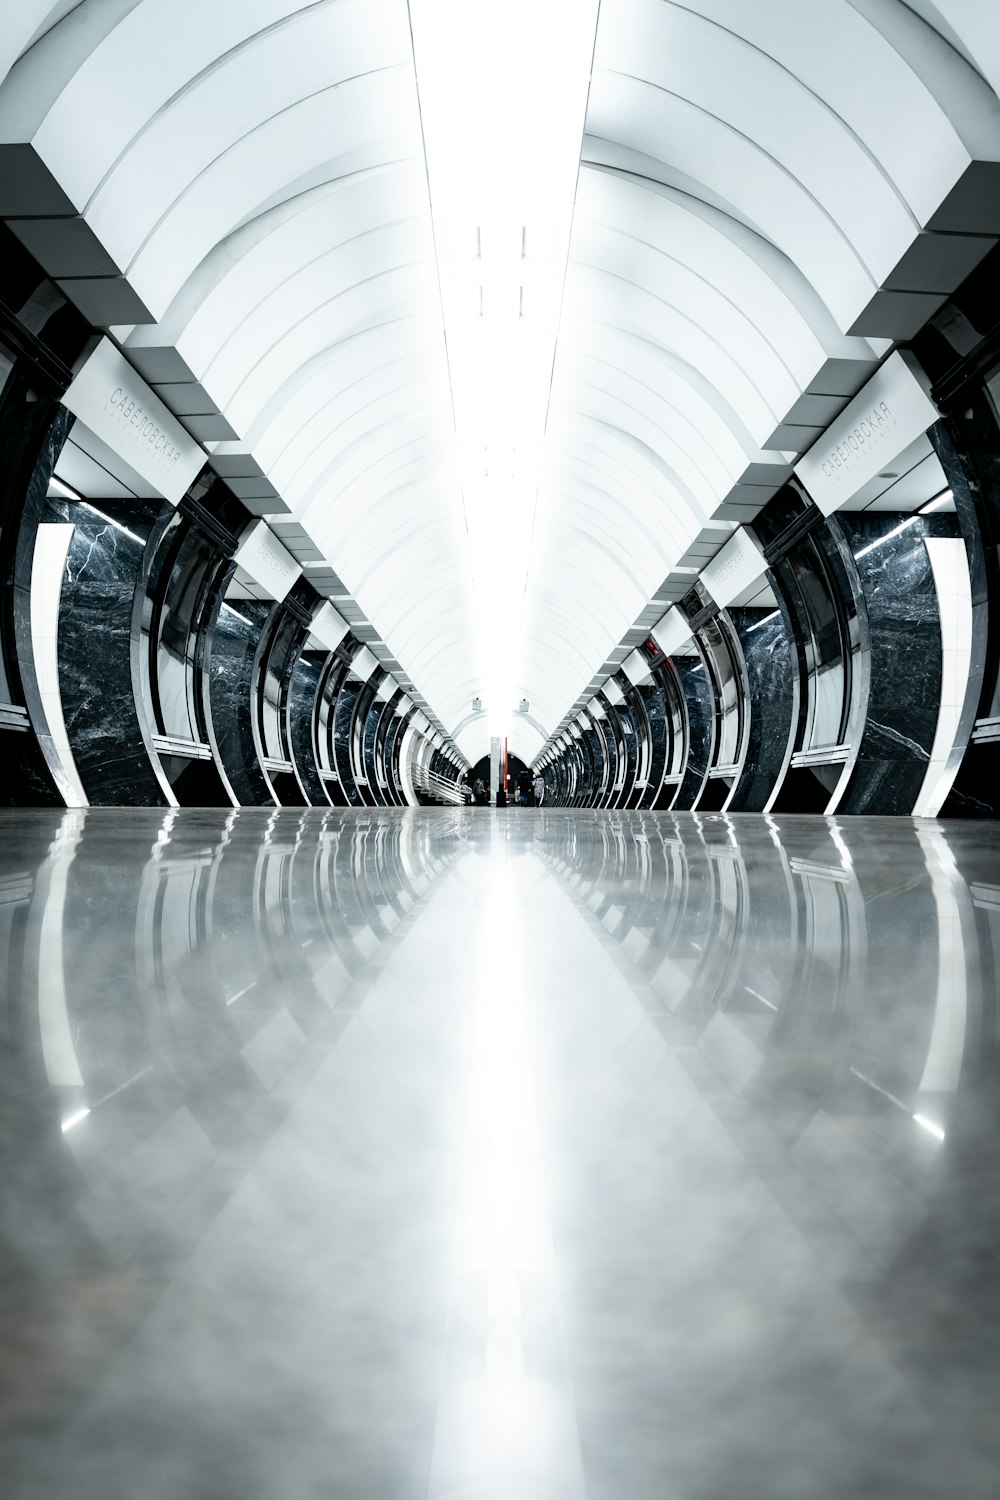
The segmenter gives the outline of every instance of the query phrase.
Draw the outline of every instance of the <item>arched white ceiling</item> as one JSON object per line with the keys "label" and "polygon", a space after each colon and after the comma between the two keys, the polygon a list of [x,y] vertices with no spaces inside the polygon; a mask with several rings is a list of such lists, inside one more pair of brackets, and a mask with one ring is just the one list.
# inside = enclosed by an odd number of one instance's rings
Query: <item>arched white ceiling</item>
{"label": "arched white ceiling", "polygon": [[[531,720],[511,714],[512,747],[530,761],[690,551],[748,518],[897,340],[915,332],[1000,234],[1000,37],[991,6],[969,0],[604,0],[600,7],[533,524],[496,544],[524,552],[523,619],[509,624],[513,700],[529,699]],[[469,708],[485,687],[442,307],[442,256],[456,251],[431,209],[419,93],[434,69],[418,79],[407,0],[47,0],[20,0],[0,13],[0,211],[79,305],[106,327],[192,432],[261,476],[252,505],[303,560],[326,559],[464,753],[477,759],[490,726]],[[531,239],[524,240],[524,304],[552,295],[551,274],[533,283]],[[508,86],[512,123],[519,109],[517,77]]]}
{"label": "arched white ceiling", "polygon": [[[899,0],[759,0],[604,0],[600,16],[536,521],[518,685],[545,723],[561,724],[695,540],[751,517],[785,471],[862,384],[896,339],[914,333],[987,249],[1000,228],[995,172],[1000,153],[997,100],[976,68],[996,79],[996,33],[977,4],[905,5]],[[776,476],[769,489],[762,482],[762,463]],[[607,580],[595,605],[595,573]],[[953,44],[962,35],[969,43],[963,58]]]}

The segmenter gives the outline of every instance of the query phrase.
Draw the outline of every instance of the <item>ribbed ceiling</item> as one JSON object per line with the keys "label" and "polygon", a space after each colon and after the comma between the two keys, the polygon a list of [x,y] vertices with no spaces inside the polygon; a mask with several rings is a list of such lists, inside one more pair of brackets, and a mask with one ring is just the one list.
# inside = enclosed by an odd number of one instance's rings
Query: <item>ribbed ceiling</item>
{"label": "ribbed ceiling", "polygon": [[[514,537],[497,521],[497,546],[521,549],[527,577],[522,619],[506,621],[514,700],[528,699],[531,720],[510,714],[513,748],[529,760],[662,586],[751,516],[893,345],[920,327],[1000,234],[999,34],[992,5],[898,0],[602,0],[596,32],[565,52],[593,57],[534,520]],[[471,699],[487,695],[442,305],[442,237],[431,208],[411,19],[405,0],[85,0],[77,6],[21,0],[0,15],[0,133],[5,181],[0,210],[77,303],[106,325],[163,398],[209,442],[249,456],[266,480],[255,507],[301,559],[329,563],[434,711],[473,760],[482,752],[489,721],[470,717]],[[518,76],[509,77],[509,111],[519,111]],[[525,236],[524,283],[531,288],[531,237]],[[486,7],[499,28],[505,7]]]}

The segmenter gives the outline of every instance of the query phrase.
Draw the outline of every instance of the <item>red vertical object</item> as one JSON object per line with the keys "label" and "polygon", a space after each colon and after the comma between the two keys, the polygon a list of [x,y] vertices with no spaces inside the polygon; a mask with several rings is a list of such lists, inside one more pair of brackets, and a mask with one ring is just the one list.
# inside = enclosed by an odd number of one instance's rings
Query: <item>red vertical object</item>
{"label": "red vertical object", "polygon": [[504,784],[505,792],[509,793],[509,764],[508,741],[505,736],[504,761]]}

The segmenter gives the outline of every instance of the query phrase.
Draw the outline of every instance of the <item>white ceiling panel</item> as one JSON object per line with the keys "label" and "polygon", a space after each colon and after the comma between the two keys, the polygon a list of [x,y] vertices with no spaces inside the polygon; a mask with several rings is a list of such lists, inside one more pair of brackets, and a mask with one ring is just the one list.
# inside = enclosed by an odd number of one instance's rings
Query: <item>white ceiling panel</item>
{"label": "white ceiling panel", "polygon": [[[871,375],[905,324],[935,306],[1000,233],[1000,194],[978,189],[1000,165],[999,61],[988,10],[956,0],[677,0],[512,0],[503,7],[442,0],[102,0],[23,0],[0,13],[0,167],[25,240],[75,296],[155,320],[112,330],[127,354],[201,434],[230,433],[239,487],[378,638],[469,758],[478,758],[499,715],[528,759],[599,675],[668,578],[683,578],[725,538],[705,527],[768,499],[800,452]],[[942,482],[937,461],[925,451],[867,502],[910,507]],[[510,712],[520,698],[531,702],[531,722]],[[489,712],[469,719],[475,696]]]}

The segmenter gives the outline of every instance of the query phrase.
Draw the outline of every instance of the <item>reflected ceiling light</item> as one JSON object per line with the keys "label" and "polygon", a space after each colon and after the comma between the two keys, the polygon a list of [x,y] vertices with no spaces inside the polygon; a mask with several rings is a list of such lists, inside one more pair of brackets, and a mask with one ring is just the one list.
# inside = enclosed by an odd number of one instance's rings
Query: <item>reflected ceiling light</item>
{"label": "reflected ceiling light", "polygon": [[598,0],[410,0],[412,30],[477,622],[480,657],[494,732],[502,732],[513,704],[513,683],[556,341],[565,275],[597,22]]}
{"label": "reflected ceiling light", "polygon": [[919,509],[921,514],[928,514],[943,508],[948,505],[953,503],[953,494],[951,489],[946,489]]}
{"label": "reflected ceiling light", "polygon": [[76,1126],[92,1112],[89,1108],[82,1108],[70,1116],[61,1123],[61,1131],[65,1133]]}
{"label": "reflected ceiling light", "polygon": [[913,1116],[914,1121],[940,1141],[945,1140],[945,1134],[944,1130],[921,1114],[915,1113]]}
{"label": "reflected ceiling light", "polygon": [[845,870],[853,870],[853,864],[852,857],[840,831],[835,825],[831,825],[830,830],[832,841],[840,854],[842,866]]}
{"label": "reflected ceiling light", "polygon": [[78,501],[82,498],[80,494],[64,482],[54,475],[49,480],[49,486],[50,491],[55,491],[58,495],[71,500]]}

